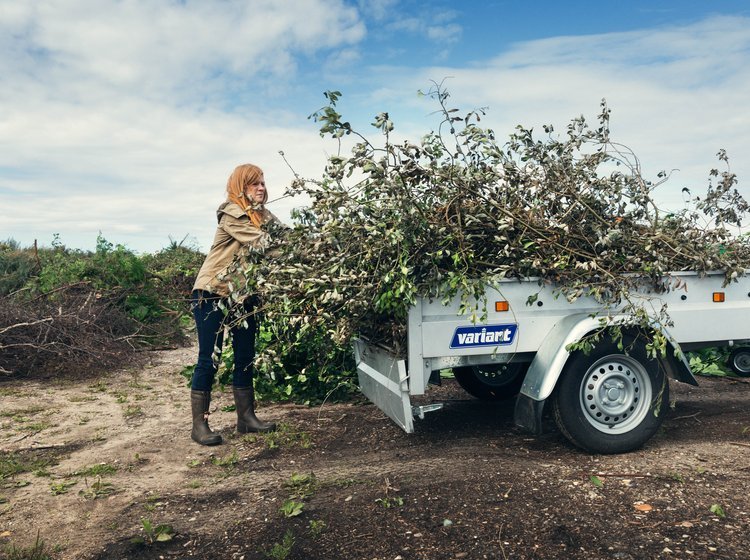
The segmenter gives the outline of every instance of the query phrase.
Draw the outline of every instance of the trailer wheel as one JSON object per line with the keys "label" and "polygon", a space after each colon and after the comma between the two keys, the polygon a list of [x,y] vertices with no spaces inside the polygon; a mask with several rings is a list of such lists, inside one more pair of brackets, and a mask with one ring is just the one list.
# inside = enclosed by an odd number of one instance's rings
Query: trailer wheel
{"label": "trailer wheel", "polygon": [[738,375],[744,377],[750,377],[750,347],[740,347],[731,352],[728,362],[732,370]]}
{"label": "trailer wheel", "polygon": [[554,418],[561,432],[574,444],[592,453],[610,454],[627,452],[639,448],[653,436],[662,423],[669,400],[669,384],[657,361],[648,357],[643,343],[626,334],[622,341],[627,354],[620,350],[611,340],[600,342],[588,356],[579,351],[571,355],[562,372],[552,401]]}
{"label": "trailer wheel", "polygon": [[461,387],[474,397],[484,400],[505,400],[516,396],[519,392],[529,365],[528,363],[511,363],[509,364],[485,365],[470,366],[453,368],[454,376]]}

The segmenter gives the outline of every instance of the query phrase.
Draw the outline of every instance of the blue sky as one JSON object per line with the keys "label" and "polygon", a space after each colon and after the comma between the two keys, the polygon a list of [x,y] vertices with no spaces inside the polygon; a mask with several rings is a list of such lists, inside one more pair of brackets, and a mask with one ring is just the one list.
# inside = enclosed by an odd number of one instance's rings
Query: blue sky
{"label": "blue sky", "polygon": [[[742,193],[750,196],[750,110],[750,2],[640,1],[512,1],[328,0],[178,1],[156,0],[0,0],[0,238],[49,245],[56,233],[68,247],[92,249],[98,234],[137,251],[152,252],[185,237],[206,251],[213,236],[215,207],[223,200],[226,178],[237,163],[254,162],[264,168],[271,195],[281,195],[293,176],[278,154],[281,149],[302,176],[321,177],[326,155],[337,147],[319,137],[308,115],[324,103],[323,90],[342,90],[341,110],[354,125],[365,130],[375,114],[388,110],[399,134],[416,139],[435,125],[432,105],[416,93],[445,78],[455,106],[465,109],[488,107],[486,122],[503,139],[519,124],[538,127],[549,122],[559,129],[579,114],[593,120],[604,97],[612,110],[612,138],[629,146],[639,156],[647,179],[663,169],[674,170],[671,180],[658,188],[657,199],[667,209],[682,206],[681,187],[702,191],[719,149],[727,150]],[[291,208],[305,200],[283,199],[271,204],[272,211],[287,222]]]}

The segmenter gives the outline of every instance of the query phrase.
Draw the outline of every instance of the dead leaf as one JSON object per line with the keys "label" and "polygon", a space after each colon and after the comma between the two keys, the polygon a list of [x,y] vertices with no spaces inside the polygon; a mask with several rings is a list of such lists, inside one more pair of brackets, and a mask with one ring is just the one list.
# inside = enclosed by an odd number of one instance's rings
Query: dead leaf
{"label": "dead leaf", "polygon": [[634,506],[636,510],[643,512],[647,512],[652,510],[653,508],[651,505],[647,504],[635,504]]}

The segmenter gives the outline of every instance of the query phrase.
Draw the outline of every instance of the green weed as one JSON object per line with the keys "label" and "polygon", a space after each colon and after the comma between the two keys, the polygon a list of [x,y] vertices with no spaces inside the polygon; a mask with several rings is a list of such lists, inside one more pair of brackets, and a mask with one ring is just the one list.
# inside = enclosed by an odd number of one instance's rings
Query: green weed
{"label": "green weed", "polygon": [[149,518],[141,518],[141,521],[144,537],[135,537],[131,542],[150,545],[160,542],[166,542],[172,540],[175,534],[175,532],[172,526],[167,524],[162,524],[154,525]]}
{"label": "green weed", "polygon": [[53,496],[61,495],[62,494],[66,494],[69,488],[73,487],[78,481],[74,481],[72,482],[68,482],[52,483],[50,486],[50,491]]}
{"label": "green weed", "polygon": [[285,533],[281,543],[275,543],[269,551],[262,551],[266,557],[272,560],[286,560],[292,552],[295,543],[294,532],[289,528]]}
{"label": "green weed", "polygon": [[302,474],[293,473],[290,478],[290,480],[285,482],[283,486],[291,490],[290,498],[298,498],[303,500],[308,498],[314,494],[318,487],[318,484],[314,473]]}
{"label": "green weed", "polygon": [[392,497],[387,497],[375,499],[376,503],[380,503],[383,507],[388,508],[398,507],[403,506],[404,502],[403,498],[397,496]]}
{"label": "green weed", "polygon": [[328,525],[322,520],[314,520],[314,519],[309,522],[308,526],[308,530],[311,538],[316,539],[324,532]]}
{"label": "green weed", "polygon": [[691,371],[696,374],[710,376],[722,376],[733,375],[733,373],[726,365],[729,354],[729,349],[722,347],[712,347],[686,353],[687,355]]}
{"label": "green weed", "polygon": [[211,462],[216,466],[222,467],[228,469],[232,469],[238,464],[239,460],[236,450],[233,450],[232,453],[224,457],[212,457]]}
{"label": "green weed", "polygon": [[38,530],[35,544],[30,547],[17,547],[11,544],[5,547],[5,555],[2,557],[8,560],[50,560],[50,556],[46,551],[46,546],[45,541],[41,540],[39,531]]}
{"label": "green weed", "polygon": [[380,503],[383,507],[388,508],[398,507],[403,506],[404,502],[403,497],[390,495],[391,492],[399,492],[398,488],[392,486],[389,479],[385,477],[384,482],[384,489],[385,497],[376,499],[376,503]]}
{"label": "green weed", "polygon": [[310,449],[313,445],[312,439],[308,433],[297,429],[293,426],[284,422],[278,424],[276,431],[258,434],[249,434],[243,437],[244,440],[253,443],[257,441],[262,441],[268,449],[288,448],[299,447],[303,449]]}
{"label": "green weed", "polygon": [[296,501],[292,499],[285,500],[280,509],[280,511],[284,517],[289,518],[298,516],[302,514],[304,509],[304,503]]}
{"label": "green weed", "polygon": [[91,499],[93,500],[113,494],[115,490],[114,486],[111,483],[103,482],[100,477],[96,482],[93,483],[84,490],[79,491],[79,495],[86,499]]}
{"label": "green weed", "polygon": [[721,518],[725,518],[727,516],[726,515],[725,511],[721,505],[717,504],[713,504],[710,508],[710,511],[714,514]]}
{"label": "green weed", "polygon": [[129,405],[124,409],[123,415],[128,419],[132,419],[139,416],[143,414],[142,408],[138,405]]}

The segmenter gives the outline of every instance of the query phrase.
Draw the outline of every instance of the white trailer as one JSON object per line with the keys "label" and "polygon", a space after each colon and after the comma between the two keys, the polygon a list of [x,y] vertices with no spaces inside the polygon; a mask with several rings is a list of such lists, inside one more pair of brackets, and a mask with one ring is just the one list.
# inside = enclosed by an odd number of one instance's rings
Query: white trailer
{"label": "white trailer", "polygon": [[699,274],[678,271],[669,275],[671,289],[663,293],[640,292],[631,294],[653,310],[655,322],[661,305],[665,304],[672,326],[653,325],[666,335],[672,348],[663,357],[649,358],[645,347],[647,339],[636,330],[625,329],[622,350],[606,332],[591,352],[569,351],[569,345],[602,328],[602,319],[611,324],[624,317],[605,309],[591,297],[582,297],[570,303],[565,297],[555,297],[554,287],[535,280],[503,280],[487,290],[479,314],[486,309],[486,316],[480,321],[470,313],[461,314],[459,298],[448,304],[419,298],[408,315],[408,356],[398,356],[359,339],[354,346],[361,391],[408,433],[414,432],[414,417],[441,408],[440,404],[412,407],[411,396],[423,395],[437,372],[450,368],[463,388],[478,398],[502,400],[515,398],[515,425],[535,434],[542,433],[542,413],[549,400],[557,426],[572,443],[593,453],[622,453],[641,447],[658,429],[669,404],[668,376],[682,382],[698,385],[682,352],[713,346],[734,346],[729,365],[740,375],[750,375],[750,276],[744,276],[723,287],[724,273]]}

